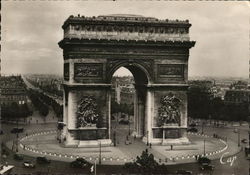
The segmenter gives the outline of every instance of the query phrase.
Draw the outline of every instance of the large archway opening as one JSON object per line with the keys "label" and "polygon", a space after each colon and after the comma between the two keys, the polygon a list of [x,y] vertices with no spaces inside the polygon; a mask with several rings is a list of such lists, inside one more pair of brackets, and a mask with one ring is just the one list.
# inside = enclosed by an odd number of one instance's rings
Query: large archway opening
{"label": "large archway opening", "polygon": [[146,86],[148,83],[148,79],[146,73],[142,69],[135,65],[124,65],[115,70],[112,77],[111,81],[112,85],[111,96],[111,128],[110,132],[112,141],[114,146],[126,144],[130,144],[136,138],[147,138],[146,115],[146,101],[147,93]]}

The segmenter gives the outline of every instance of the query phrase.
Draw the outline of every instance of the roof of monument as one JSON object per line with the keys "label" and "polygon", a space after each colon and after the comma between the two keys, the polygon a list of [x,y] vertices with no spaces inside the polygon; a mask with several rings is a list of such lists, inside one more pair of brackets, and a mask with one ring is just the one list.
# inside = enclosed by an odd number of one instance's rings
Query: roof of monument
{"label": "roof of monument", "polygon": [[64,23],[63,28],[67,26],[70,23],[80,23],[84,22],[89,23],[114,23],[143,23],[147,24],[149,23],[155,25],[184,25],[188,27],[192,26],[191,25],[189,22],[189,20],[180,20],[176,19],[176,20],[163,19],[159,19],[152,17],[146,17],[141,15],[129,14],[117,14],[101,15],[99,16],[87,17],[79,14],[76,16],[71,15]]}

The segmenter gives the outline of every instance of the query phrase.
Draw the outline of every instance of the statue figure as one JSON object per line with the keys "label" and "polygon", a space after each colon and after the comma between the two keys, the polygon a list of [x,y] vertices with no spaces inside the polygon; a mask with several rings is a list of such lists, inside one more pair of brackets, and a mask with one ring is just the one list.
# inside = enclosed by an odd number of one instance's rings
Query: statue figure
{"label": "statue figure", "polygon": [[92,126],[96,126],[96,125],[99,115],[97,112],[97,105],[95,101],[92,97],[85,97],[81,99],[77,107],[77,125],[78,129],[80,127]]}
{"label": "statue figure", "polygon": [[169,94],[161,98],[161,106],[158,111],[159,113],[159,125],[172,124],[170,123],[179,124],[180,116],[180,110],[179,110],[181,103],[182,102],[171,93],[169,93]]}

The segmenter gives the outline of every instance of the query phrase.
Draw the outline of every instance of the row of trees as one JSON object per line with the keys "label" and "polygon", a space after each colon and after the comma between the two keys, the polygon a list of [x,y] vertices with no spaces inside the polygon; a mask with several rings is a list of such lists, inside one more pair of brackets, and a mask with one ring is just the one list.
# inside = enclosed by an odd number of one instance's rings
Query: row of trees
{"label": "row of trees", "polygon": [[[42,106],[47,106],[46,109],[47,107],[46,111],[48,109],[49,111],[49,107],[48,106],[51,106],[55,113],[58,118],[62,118],[63,112],[63,106],[56,102],[56,100],[40,92],[38,92],[30,90],[30,95],[31,93],[30,97],[32,101],[34,105],[37,106],[34,103],[36,103],[38,102],[36,101],[40,101],[38,103],[41,103],[44,105]],[[37,108],[38,110],[40,109],[38,108]],[[44,111],[45,109],[45,108],[43,109]]]}
{"label": "row of trees", "polygon": [[47,116],[49,112],[49,108],[48,105],[45,104],[39,97],[36,93],[32,92],[30,92],[29,96],[32,102],[35,107],[39,112],[42,116],[46,117]]}
{"label": "row of trees", "polygon": [[16,102],[12,102],[14,103],[2,105],[1,108],[1,114],[2,119],[7,120],[16,120],[22,118],[25,120],[28,116],[32,115],[33,111],[29,109],[28,105],[26,104],[28,103],[22,104],[17,104]]}
{"label": "row of trees", "polygon": [[111,114],[120,113],[118,112],[124,113],[129,115],[133,115],[134,113],[134,105],[132,104],[125,104],[127,103],[123,104],[124,103],[118,104],[117,102],[113,101],[111,103]]}
{"label": "row of trees", "polygon": [[244,121],[248,120],[248,116],[250,115],[249,110],[249,104],[246,102],[236,104],[234,103],[227,103],[220,98],[222,97],[216,97],[212,89],[211,82],[210,83],[206,81],[193,81],[190,85],[188,92],[188,116],[193,117],[191,118],[212,119],[217,120],[238,121]]}

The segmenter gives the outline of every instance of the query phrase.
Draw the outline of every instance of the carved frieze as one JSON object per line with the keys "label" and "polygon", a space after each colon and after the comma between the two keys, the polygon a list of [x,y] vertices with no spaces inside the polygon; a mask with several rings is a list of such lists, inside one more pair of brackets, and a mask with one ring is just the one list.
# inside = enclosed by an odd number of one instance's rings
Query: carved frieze
{"label": "carved frieze", "polygon": [[75,63],[74,66],[74,77],[75,79],[80,78],[80,79],[91,78],[102,78],[103,74],[103,64],[101,63]]}
{"label": "carved frieze", "polygon": [[184,65],[182,64],[158,64],[158,68],[157,66],[158,72],[157,70],[158,74],[158,78],[183,78],[184,76]]}
{"label": "carved frieze", "polygon": [[174,94],[170,93],[169,94],[162,97],[160,101],[161,106],[158,109],[158,124],[161,128],[161,126],[170,125],[178,125],[180,124],[180,120],[181,114],[180,112],[181,100],[176,97],[175,96]]}
{"label": "carved frieze", "polygon": [[82,97],[78,103],[77,108],[77,119],[76,124],[77,128],[92,127],[98,127],[96,126],[100,116],[97,110],[97,106],[96,99],[90,96],[85,96],[87,97]]}
{"label": "carved frieze", "polygon": [[65,80],[69,80],[69,63],[64,63],[64,78]]}

